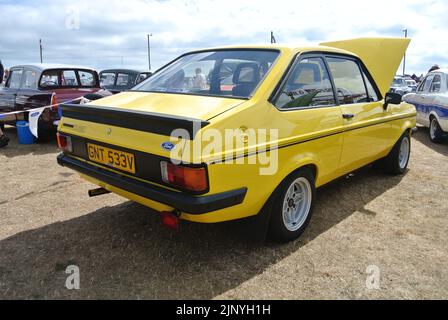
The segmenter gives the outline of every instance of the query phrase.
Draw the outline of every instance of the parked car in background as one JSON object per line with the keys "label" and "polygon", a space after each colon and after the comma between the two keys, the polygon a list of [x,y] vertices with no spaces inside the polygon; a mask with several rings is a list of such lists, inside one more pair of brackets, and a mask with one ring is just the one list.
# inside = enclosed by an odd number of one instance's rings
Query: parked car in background
{"label": "parked car in background", "polygon": [[[59,103],[63,103],[81,97],[87,96],[89,100],[94,100],[112,94],[100,88],[98,74],[94,69],[83,67],[77,67],[69,65],[53,64],[31,64],[15,66],[11,68],[4,87],[0,89],[0,113],[6,113],[14,111],[26,110]],[[39,136],[46,132],[50,131],[54,126],[55,121],[59,120],[60,116],[57,105],[50,109],[46,109],[39,118]],[[16,115],[7,117],[2,120],[3,124],[15,125],[17,120],[26,120],[28,116],[26,112]]]}
{"label": "parked car in background", "polygon": [[110,91],[115,94],[124,91],[128,90],[145,80],[153,74],[150,72],[143,72],[134,70],[124,69],[110,69],[108,70],[104,70],[100,72],[100,82],[102,87]]}
{"label": "parked car in background", "polygon": [[412,88],[409,87],[405,79],[406,78],[404,78],[400,76],[396,76],[394,79],[391,87],[390,90],[391,93],[396,93],[402,96],[408,93],[412,92]]}
{"label": "parked car in background", "polygon": [[448,133],[448,69],[439,69],[428,74],[418,87],[416,93],[407,94],[402,98],[407,102],[413,104],[417,110],[417,122],[422,125],[429,128],[430,137],[433,142],[440,142],[444,135]]}
{"label": "parked car in background", "polygon": [[416,81],[412,79],[406,79],[405,82],[406,80],[406,85],[413,90],[411,91],[414,92],[415,92],[417,88],[418,85]]}

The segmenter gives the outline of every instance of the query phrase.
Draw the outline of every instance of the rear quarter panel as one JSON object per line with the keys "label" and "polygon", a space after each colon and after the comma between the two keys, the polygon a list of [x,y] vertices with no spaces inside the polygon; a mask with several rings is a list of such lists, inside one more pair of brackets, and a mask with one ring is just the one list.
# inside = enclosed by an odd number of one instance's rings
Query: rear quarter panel
{"label": "rear quarter panel", "polygon": [[[244,202],[237,206],[199,216],[184,214],[185,219],[200,222],[217,222],[247,217],[257,214],[280,183],[291,173],[301,167],[309,165],[314,168],[316,175],[316,185],[320,186],[336,178],[341,152],[343,139],[341,134],[333,134],[340,131],[342,127],[342,119],[340,108],[336,107],[312,109],[286,112],[280,111],[268,102],[258,104],[250,101],[243,107],[242,106],[213,121],[210,126],[203,128],[204,132],[208,129],[216,130],[222,133],[227,129],[237,129],[241,127],[253,129],[258,138],[256,145],[249,144],[241,149],[231,149],[203,156],[202,161],[209,164],[208,168],[210,181],[210,194],[246,187],[248,191]],[[276,140],[263,142],[257,129],[278,130],[278,135]],[[257,147],[260,152],[256,155]]]}

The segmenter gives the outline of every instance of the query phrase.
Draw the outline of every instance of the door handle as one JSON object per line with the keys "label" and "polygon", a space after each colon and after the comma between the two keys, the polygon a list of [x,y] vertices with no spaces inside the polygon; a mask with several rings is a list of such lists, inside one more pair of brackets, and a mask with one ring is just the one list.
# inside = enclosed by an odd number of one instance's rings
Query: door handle
{"label": "door handle", "polygon": [[342,115],[344,119],[350,119],[354,118],[354,114],[344,114]]}

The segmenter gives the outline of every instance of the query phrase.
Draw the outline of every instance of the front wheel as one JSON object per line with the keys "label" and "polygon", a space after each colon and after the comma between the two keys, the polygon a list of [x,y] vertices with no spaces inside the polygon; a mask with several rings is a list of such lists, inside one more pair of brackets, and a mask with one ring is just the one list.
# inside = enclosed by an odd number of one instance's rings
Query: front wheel
{"label": "front wheel", "polygon": [[441,142],[441,141],[443,137],[443,132],[438,122],[436,117],[432,116],[434,117],[431,118],[429,132],[430,130],[430,138],[432,142],[437,143]]}
{"label": "front wheel", "polygon": [[308,168],[300,169],[286,178],[277,190],[278,194],[275,200],[272,208],[270,225],[269,230],[269,234],[271,239],[278,242],[288,242],[297,239],[303,233],[307,226],[311,217],[315,196],[315,179],[313,173]]}

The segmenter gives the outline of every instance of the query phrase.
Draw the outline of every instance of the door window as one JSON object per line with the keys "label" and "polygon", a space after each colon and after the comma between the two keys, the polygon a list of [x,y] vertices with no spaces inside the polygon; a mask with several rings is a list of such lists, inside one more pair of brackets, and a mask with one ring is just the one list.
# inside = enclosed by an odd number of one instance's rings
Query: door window
{"label": "door window", "polygon": [[431,86],[434,75],[430,75],[428,76],[427,76],[418,89],[418,92],[428,92]]}
{"label": "door window", "polygon": [[369,102],[369,97],[367,94],[366,88],[364,81],[359,65],[353,60],[342,58],[329,57],[327,59],[334,81],[340,104],[343,105]]}
{"label": "door window", "polygon": [[441,86],[441,76],[439,75],[435,75],[431,86],[430,92],[440,92]]}
{"label": "door window", "polygon": [[58,87],[59,85],[59,71],[57,70],[46,70],[42,75],[40,82],[40,86],[43,87]]}
{"label": "door window", "polygon": [[372,83],[369,79],[364,71],[362,71],[364,80],[365,80],[366,85],[369,98],[370,102],[376,102],[380,100],[376,90],[375,89]]}
{"label": "door window", "polygon": [[281,90],[275,104],[278,108],[286,110],[291,109],[318,106],[333,106],[336,104],[333,90],[325,64],[322,58],[316,58],[304,58],[293,68]]}
{"label": "door window", "polygon": [[14,69],[16,70],[11,70],[7,86],[8,87],[12,89],[16,89],[20,88],[22,78],[23,70],[21,69]]}

